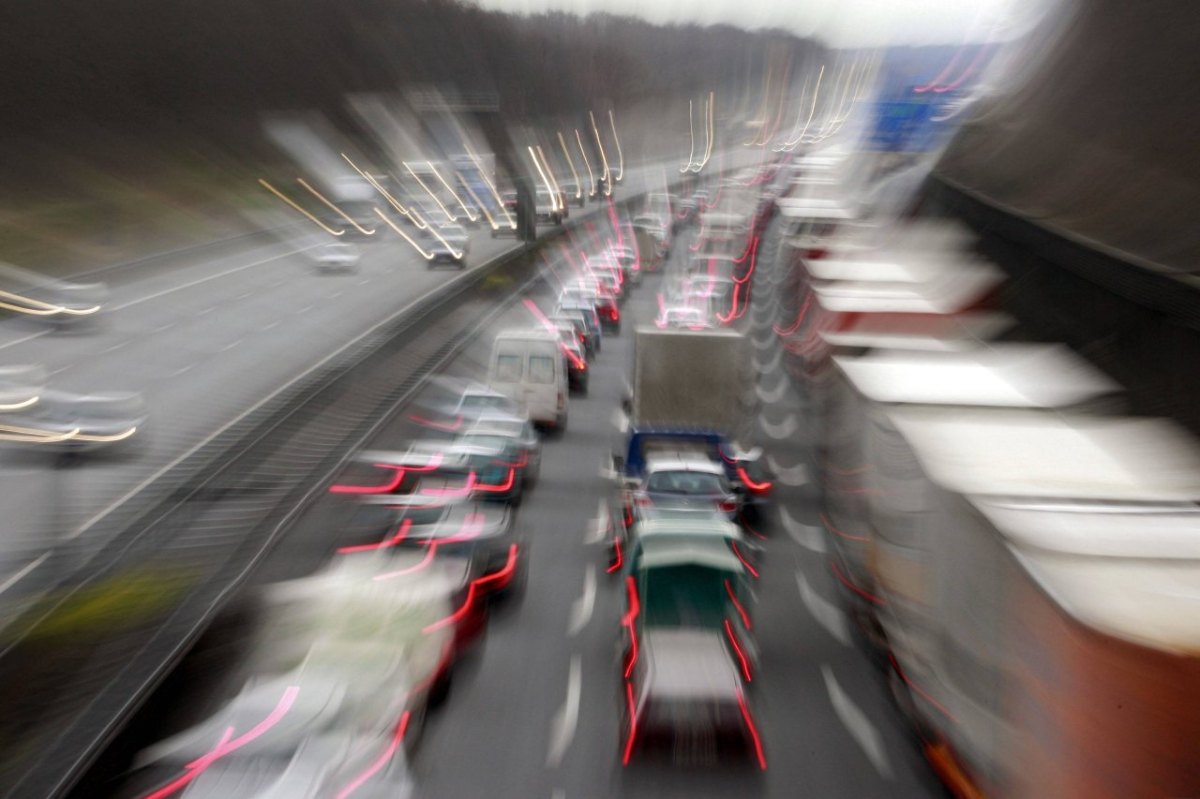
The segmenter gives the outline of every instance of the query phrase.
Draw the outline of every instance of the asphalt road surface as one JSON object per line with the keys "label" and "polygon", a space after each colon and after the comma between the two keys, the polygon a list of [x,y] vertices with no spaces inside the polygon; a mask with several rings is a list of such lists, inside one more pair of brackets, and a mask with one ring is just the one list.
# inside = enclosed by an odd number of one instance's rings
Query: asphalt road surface
{"label": "asphalt road surface", "polygon": [[[797,438],[806,405],[778,366],[778,343],[769,330],[778,304],[771,288],[772,234],[762,245],[753,305],[746,318],[759,374],[759,438],[780,477],[777,487],[778,515],[759,530],[766,538],[755,625],[762,658],[751,696],[769,767],[729,763],[686,769],[659,763],[620,767],[618,722],[621,698],[617,648],[621,585],[605,572],[607,553],[597,534],[612,486],[601,474],[601,462],[619,440],[619,401],[632,360],[632,322],[652,320],[660,277],[649,277],[626,304],[623,335],[605,338],[603,350],[593,363],[589,395],[572,398],[567,433],[545,440],[540,479],[516,517],[530,539],[528,585],[522,600],[493,614],[486,637],[459,663],[448,700],[430,718],[410,765],[421,798],[487,796],[491,799],[728,796],[893,798],[945,796],[891,702],[879,670],[862,651],[842,610],[824,551],[826,542],[807,483],[805,442]],[[204,717],[241,684],[242,622],[235,613],[222,620],[149,707],[122,745],[136,749]],[[346,509],[325,499],[304,516],[255,578],[260,583],[300,576],[320,566],[337,545],[336,529]],[[531,321],[518,303],[448,366],[450,376],[483,376],[494,330]],[[89,785],[90,795],[137,796],[173,775],[143,772],[130,781]],[[402,414],[369,445],[373,448],[401,448],[418,430]],[[678,240],[668,269],[681,268],[687,250]],[[546,290],[533,296],[544,308],[551,302]]]}

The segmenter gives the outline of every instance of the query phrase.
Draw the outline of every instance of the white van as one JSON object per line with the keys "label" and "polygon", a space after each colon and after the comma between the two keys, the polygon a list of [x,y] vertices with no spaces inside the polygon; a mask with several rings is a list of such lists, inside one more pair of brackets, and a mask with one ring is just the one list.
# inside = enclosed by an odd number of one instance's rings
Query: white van
{"label": "white van", "polygon": [[489,383],[491,387],[512,397],[535,424],[560,429],[565,428],[568,416],[568,381],[564,358],[556,336],[544,329],[502,331],[495,337],[489,370]]}

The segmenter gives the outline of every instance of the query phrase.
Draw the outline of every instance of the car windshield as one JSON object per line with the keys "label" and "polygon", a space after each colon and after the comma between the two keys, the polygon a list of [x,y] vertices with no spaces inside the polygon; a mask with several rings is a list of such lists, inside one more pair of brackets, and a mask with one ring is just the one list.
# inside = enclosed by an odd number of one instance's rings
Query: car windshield
{"label": "car windshield", "polygon": [[704,495],[723,494],[728,491],[722,476],[710,473],[685,470],[665,470],[652,473],[647,480],[647,490],[654,492],[687,495]]}

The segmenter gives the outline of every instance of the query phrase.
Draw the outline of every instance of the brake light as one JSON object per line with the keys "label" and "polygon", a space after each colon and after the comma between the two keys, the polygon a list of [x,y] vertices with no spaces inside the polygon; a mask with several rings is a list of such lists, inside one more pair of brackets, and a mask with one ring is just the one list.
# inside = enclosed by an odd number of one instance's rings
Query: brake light
{"label": "brake light", "polygon": [[618,321],[620,316],[618,308],[614,307],[610,307],[608,310],[608,315],[612,321]]}
{"label": "brake light", "polygon": [[736,471],[738,476],[741,481],[751,493],[758,494],[765,494],[772,488],[772,484],[768,479],[761,482],[755,482],[749,477],[744,467],[738,466]]}
{"label": "brake light", "polygon": [[725,500],[718,503],[718,507],[721,512],[728,513],[736,512],[737,508],[737,503],[733,500]]}
{"label": "brake light", "polygon": [[640,507],[649,507],[653,505],[653,502],[649,496],[640,495],[634,498],[634,504]]}

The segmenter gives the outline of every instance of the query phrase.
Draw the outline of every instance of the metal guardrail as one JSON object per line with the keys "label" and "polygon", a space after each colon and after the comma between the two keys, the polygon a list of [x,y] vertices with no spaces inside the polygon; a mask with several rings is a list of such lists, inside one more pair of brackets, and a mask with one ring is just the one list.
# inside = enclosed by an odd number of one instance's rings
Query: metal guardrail
{"label": "metal guardrail", "polygon": [[[69,790],[185,653],[351,453],[419,387],[424,378],[461,348],[487,318],[540,276],[532,245],[515,249],[448,282],[392,316],[330,357],[319,367],[222,432],[148,488],[140,502],[120,507],[102,521],[112,542],[77,570],[0,638],[0,699],[7,711],[0,719],[0,788],[6,796],[60,796]],[[572,219],[565,231],[583,222]]]}

